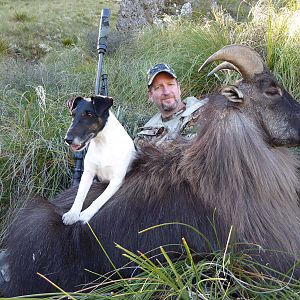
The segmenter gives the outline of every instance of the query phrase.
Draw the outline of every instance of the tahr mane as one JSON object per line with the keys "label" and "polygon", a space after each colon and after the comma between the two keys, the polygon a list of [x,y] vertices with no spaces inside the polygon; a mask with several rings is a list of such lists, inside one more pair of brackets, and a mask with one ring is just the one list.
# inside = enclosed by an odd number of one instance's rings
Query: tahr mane
{"label": "tahr mane", "polygon": [[299,207],[297,192],[300,185],[298,173],[299,162],[295,154],[284,147],[273,148],[268,144],[259,123],[255,117],[250,118],[235,108],[217,109],[213,103],[209,103],[202,112],[203,118],[207,120],[196,140],[187,145],[178,167],[181,171],[182,176],[191,186],[197,197],[201,197],[205,205],[216,208],[217,213],[233,225],[237,233],[245,242],[249,241],[258,243],[262,246],[269,246],[265,239],[270,239],[270,245],[276,248],[276,240],[284,241],[288,252],[299,252],[300,246],[299,240],[289,240],[289,231],[300,232],[300,219],[291,229],[289,218],[297,219],[297,214]]}

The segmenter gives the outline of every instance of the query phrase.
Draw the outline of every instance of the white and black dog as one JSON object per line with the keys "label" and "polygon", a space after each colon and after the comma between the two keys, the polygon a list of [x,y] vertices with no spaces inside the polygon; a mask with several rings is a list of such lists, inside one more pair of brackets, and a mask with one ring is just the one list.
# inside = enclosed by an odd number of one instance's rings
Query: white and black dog
{"label": "white and black dog", "polygon": [[[89,221],[98,211],[120,187],[133,159],[135,155],[135,148],[132,140],[118,120],[109,109],[113,103],[113,98],[102,96],[95,96],[90,98],[76,97],[69,100],[67,104],[73,119],[72,123],[66,135],[65,142],[70,146],[73,151],[81,151],[90,143],[89,147],[84,160],[84,169],[75,200],[70,210],[62,216],[63,224],[70,225],[78,221],[85,223]],[[89,207],[82,211],[82,207],[95,175],[103,182],[109,182],[108,186],[100,196],[94,200]]]}

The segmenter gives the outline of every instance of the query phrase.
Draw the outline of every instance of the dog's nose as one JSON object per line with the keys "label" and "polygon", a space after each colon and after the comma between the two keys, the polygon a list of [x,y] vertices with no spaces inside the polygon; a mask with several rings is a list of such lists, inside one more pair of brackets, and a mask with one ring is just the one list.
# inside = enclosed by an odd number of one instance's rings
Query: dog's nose
{"label": "dog's nose", "polygon": [[67,145],[71,145],[73,141],[73,137],[68,135],[68,136],[65,137],[64,140]]}

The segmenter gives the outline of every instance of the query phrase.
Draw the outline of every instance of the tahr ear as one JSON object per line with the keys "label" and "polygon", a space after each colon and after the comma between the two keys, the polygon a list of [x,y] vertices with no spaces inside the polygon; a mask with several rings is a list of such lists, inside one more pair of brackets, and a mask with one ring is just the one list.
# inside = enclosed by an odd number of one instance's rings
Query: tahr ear
{"label": "tahr ear", "polygon": [[69,110],[70,114],[72,113],[72,110],[74,110],[80,101],[84,99],[83,98],[79,96],[75,97],[73,97],[68,100],[67,100],[66,104]]}
{"label": "tahr ear", "polygon": [[235,86],[227,86],[223,88],[222,88],[220,93],[224,96],[230,101],[236,103],[242,103],[244,98],[242,92]]}
{"label": "tahr ear", "polygon": [[102,115],[106,111],[113,105],[113,98],[105,96],[98,95],[100,96],[92,96],[91,99],[96,113],[98,117]]}

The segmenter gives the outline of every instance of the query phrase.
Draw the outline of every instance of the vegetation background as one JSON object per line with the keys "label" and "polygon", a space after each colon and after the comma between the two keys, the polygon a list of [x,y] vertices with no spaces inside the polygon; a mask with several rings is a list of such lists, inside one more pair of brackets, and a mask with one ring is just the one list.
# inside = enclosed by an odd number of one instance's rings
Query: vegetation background
{"label": "vegetation background", "polygon": [[[246,44],[256,49],[264,58],[270,69],[284,86],[296,99],[300,99],[300,0],[237,1],[233,0],[218,1],[219,7],[213,11],[208,10],[210,1],[199,1],[199,7],[194,11],[191,19],[161,16],[165,21],[162,27],[148,27],[134,33],[127,34],[118,32],[114,29],[118,13],[119,1],[86,1],[0,0],[0,199],[1,224],[5,224],[13,218],[14,207],[21,207],[31,195],[37,193],[50,198],[70,185],[73,165],[73,156],[63,142],[63,138],[71,121],[64,102],[73,95],[93,95],[98,57],[96,47],[101,8],[108,7],[112,10],[111,21],[111,29],[108,46],[109,50],[105,57],[104,69],[108,73],[109,95],[115,98],[114,111],[130,134],[134,136],[138,128],[156,111],[147,101],[146,92],[146,71],[152,65],[158,62],[171,63],[180,79],[184,97],[190,95],[200,96],[211,91],[221,84],[236,80],[238,75],[229,73],[221,74],[217,77],[206,79],[205,74],[197,74],[198,68],[208,56],[225,45],[235,43]],[[298,299],[300,291],[299,284],[295,284],[292,288],[283,289],[287,299]],[[277,298],[281,291],[267,296]],[[175,295],[181,295],[181,286]],[[259,297],[264,297],[262,291]]]}

